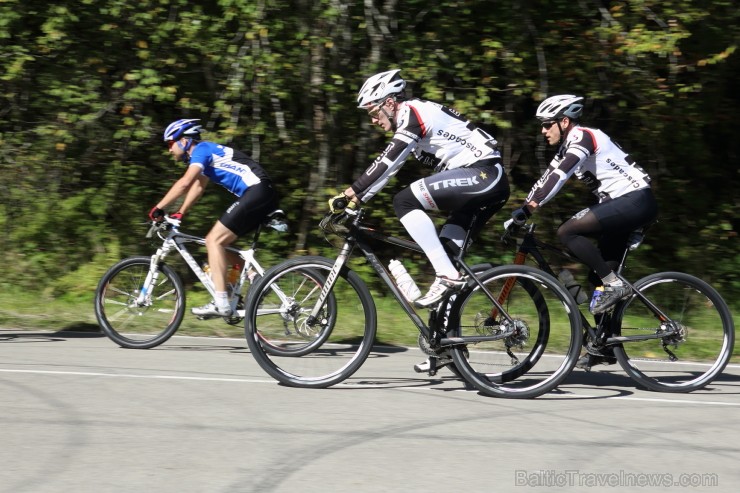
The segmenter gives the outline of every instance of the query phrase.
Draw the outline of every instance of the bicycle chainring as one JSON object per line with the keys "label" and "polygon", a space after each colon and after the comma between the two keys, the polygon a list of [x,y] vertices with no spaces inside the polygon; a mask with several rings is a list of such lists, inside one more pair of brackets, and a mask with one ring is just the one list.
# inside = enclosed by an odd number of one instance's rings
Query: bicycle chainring
{"label": "bicycle chainring", "polygon": [[418,343],[419,347],[422,351],[424,353],[428,356],[438,356],[438,352],[431,348],[429,341],[420,333],[419,334],[418,339]]}

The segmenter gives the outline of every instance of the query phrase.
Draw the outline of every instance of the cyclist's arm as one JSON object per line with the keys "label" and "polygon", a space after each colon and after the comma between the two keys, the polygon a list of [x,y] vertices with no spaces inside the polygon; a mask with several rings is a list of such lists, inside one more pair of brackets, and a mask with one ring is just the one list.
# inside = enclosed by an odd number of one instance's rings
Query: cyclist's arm
{"label": "cyclist's arm", "polygon": [[201,197],[204,192],[209,180],[205,175],[200,174],[197,178],[191,185],[185,197],[185,198],[178,211],[185,214],[197,200]]}
{"label": "cyclist's arm", "polygon": [[590,132],[582,132],[578,142],[573,143],[569,140],[568,145],[562,158],[554,158],[541,178],[534,185],[525,200],[525,204],[527,204],[531,210],[543,205],[554,197],[560,190],[568,179],[573,175],[580,164],[592,154],[594,153],[594,143]]}
{"label": "cyclist's arm", "polygon": [[[156,207],[161,209],[165,209],[179,198],[189,192],[193,184],[200,181],[199,177],[201,176],[202,168],[197,165],[190,165],[183,176],[174,183],[163,199],[160,200]],[[204,176],[202,177],[206,179],[208,179]]]}
{"label": "cyclist's arm", "polygon": [[418,141],[410,137],[408,133],[399,131],[394,136],[382,153],[376,158],[370,167],[354,182],[350,188],[350,193],[345,193],[348,197],[352,197],[356,196],[359,201],[366,202],[381,190],[388,182],[400,169],[415,147]]}

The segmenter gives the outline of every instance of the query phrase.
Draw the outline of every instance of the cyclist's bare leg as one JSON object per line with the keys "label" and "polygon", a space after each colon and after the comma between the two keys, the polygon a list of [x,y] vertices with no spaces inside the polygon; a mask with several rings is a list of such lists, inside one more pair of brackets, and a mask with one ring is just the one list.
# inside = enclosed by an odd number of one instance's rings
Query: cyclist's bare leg
{"label": "cyclist's bare leg", "polygon": [[230,245],[239,237],[218,220],[206,236],[206,245],[211,273],[212,278],[216,291],[224,292],[227,290],[226,275],[228,263],[238,263],[236,255],[226,251],[226,247]]}

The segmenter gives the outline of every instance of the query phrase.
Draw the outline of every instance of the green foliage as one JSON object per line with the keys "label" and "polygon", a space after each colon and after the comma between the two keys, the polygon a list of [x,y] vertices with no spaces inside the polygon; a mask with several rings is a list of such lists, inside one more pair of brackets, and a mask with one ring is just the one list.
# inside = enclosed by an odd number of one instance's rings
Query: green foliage
{"label": "green foliage", "polygon": [[[683,270],[712,280],[730,300],[740,294],[736,191],[739,147],[732,132],[740,104],[734,84],[740,72],[737,48],[740,14],[733,1],[699,2],[695,0],[580,2],[530,0],[526,2],[452,1],[363,2],[294,0],[125,1],[6,0],[0,3],[0,172],[0,246],[12,260],[0,285],[35,289],[40,275],[52,280],[50,295],[82,296],[92,290],[100,273],[119,257],[152,252],[143,238],[145,214],[185,169],[172,163],[160,141],[164,125],[179,117],[201,118],[210,139],[243,148],[264,164],[275,180],[293,228],[291,235],[265,235],[263,250],[271,261],[306,252],[331,255],[334,249],[316,231],[327,197],[346,186],[370,163],[389,137],[371,128],[364,113],[355,108],[355,92],[368,75],[394,66],[402,69],[413,95],[445,102],[490,130],[500,142],[514,189],[512,207],[523,198],[554,152],[543,145],[533,114],[538,102],[547,95],[569,91],[587,96],[587,121],[611,134],[651,173],[661,206],[661,222],[649,233],[647,243],[634,259],[636,271]],[[411,160],[372,203],[374,219],[383,227],[405,237],[390,205],[392,196],[404,183],[428,173]],[[584,188],[571,183],[539,215],[541,232],[549,231],[589,200]],[[187,218],[188,229],[203,235],[232,199],[214,186]],[[474,248],[475,256],[501,262],[511,259],[496,240],[502,219],[497,217]],[[416,258],[406,266],[421,278],[429,273],[424,259]]]}

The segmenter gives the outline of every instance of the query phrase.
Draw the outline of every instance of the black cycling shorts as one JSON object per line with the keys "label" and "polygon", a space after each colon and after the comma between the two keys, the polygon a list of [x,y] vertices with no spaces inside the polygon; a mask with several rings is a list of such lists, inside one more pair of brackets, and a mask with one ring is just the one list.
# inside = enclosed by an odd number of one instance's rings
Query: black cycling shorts
{"label": "black cycling shorts", "polygon": [[[473,213],[478,215],[477,226],[481,226],[496,212],[501,209],[509,198],[510,190],[507,176],[499,159],[491,159],[472,164],[467,167],[443,171],[414,182],[394,197],[394,207],[397,217],[401,218],[414,209],[447,211],[451,213],[446,224],[455,224],[465,229],[469,228]],[[485,214],[480,214],[480,209],[485,206]]]}
{"label": "black cycling shorts", "polygon": [[241,236],[257,228],[267,215],[278,208],[277,194],[270,181],[263,181],[260,183],[249,187],[241,197],[229,207],[221,217],[220,222],[237,236]]}

